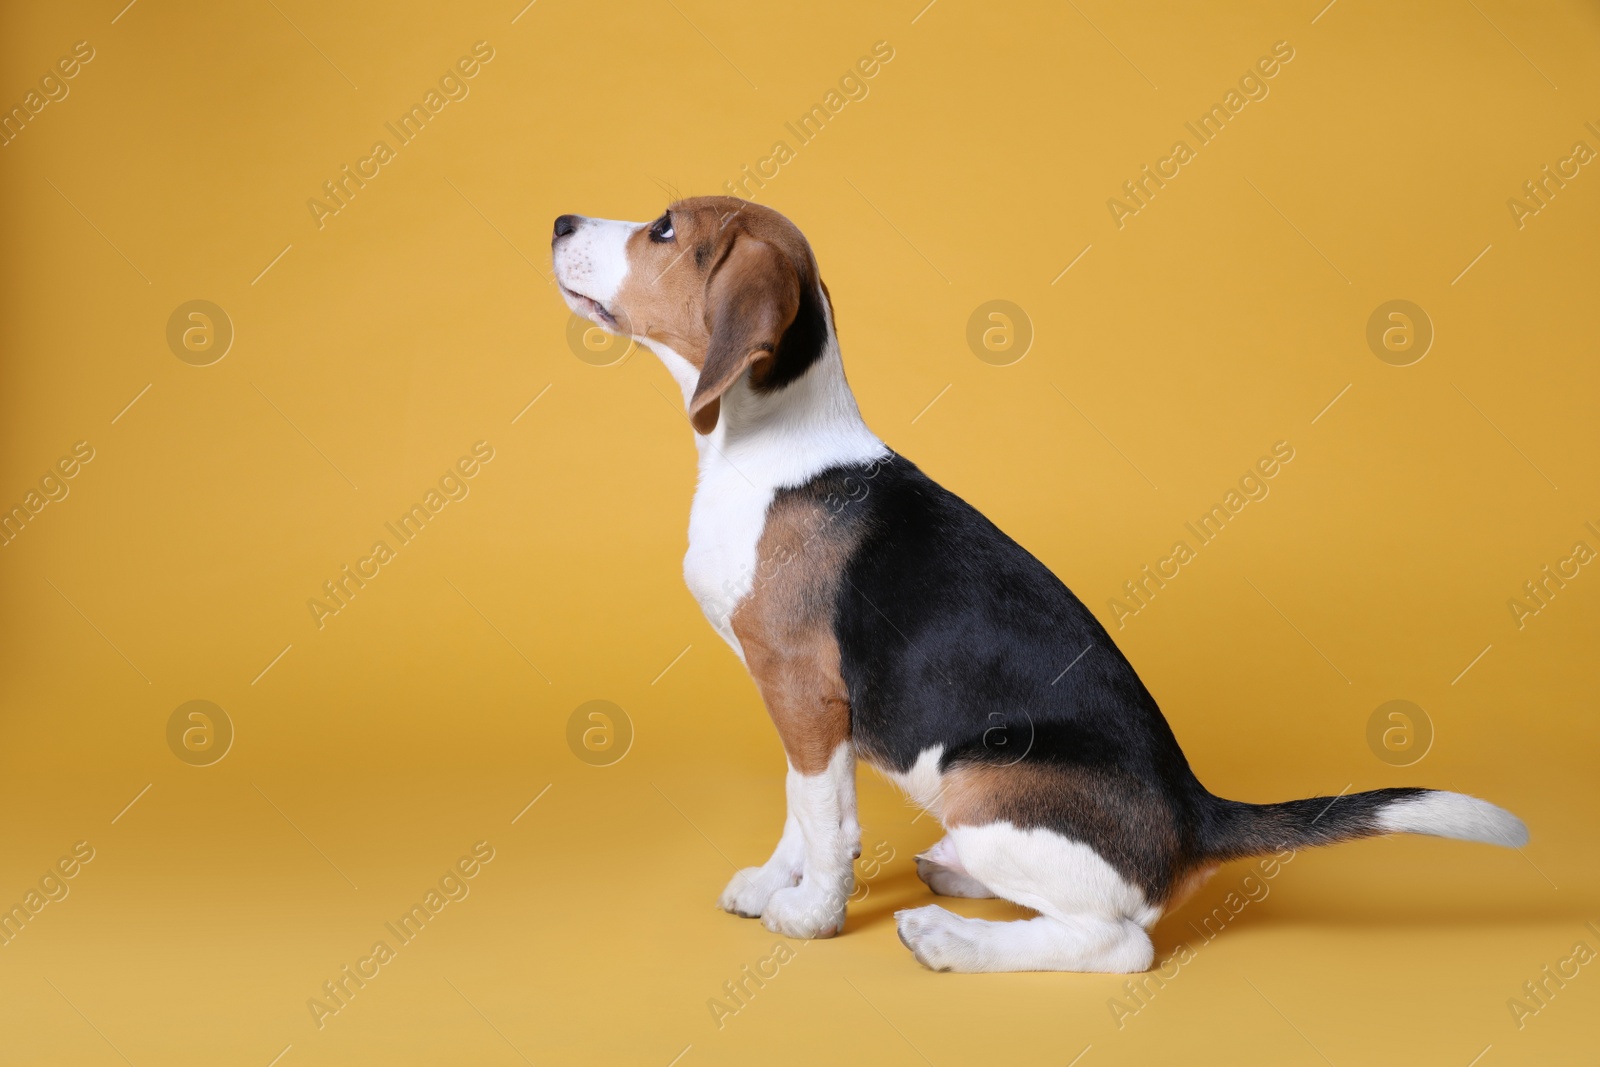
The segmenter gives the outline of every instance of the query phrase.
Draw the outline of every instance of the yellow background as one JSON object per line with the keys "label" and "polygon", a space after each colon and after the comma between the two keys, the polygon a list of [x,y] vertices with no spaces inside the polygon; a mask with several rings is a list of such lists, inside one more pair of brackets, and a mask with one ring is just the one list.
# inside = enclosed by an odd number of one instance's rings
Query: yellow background
{"label": "yellow background", "polygon": [[[18,901],[78,840],[96,855],[0,954],[0,1061],[25,1064],[668,1063],[1149,1063],[1558,1063],[1593,1059],[1600,977],[1591,963],[1519,1029],[1506,1002],[1582,941],[1599,950],[1594,821],[1600,574],[1590,565],[1519,631],[1505,602],[1600,523],[1594,318],[1600,179],[1590,164],[1519,230],[1505,203],[1600,123],[1600,13],[1575,3],[1034,4],[732,4],[705,0],[367,5],[106,3],[8,5],[0,38],[0,98],[9,108],[79,39],[97,54],[0,156],[5,240],[0,500],[9,509],[80,439],[96,456],[1,554],[0,904]],[[695,454],[669,378],[647,353],[598,368],[567,347],[567,312],[546,280],[550,220],[561,212],[648,220],[671,195],[717,192],[784,138],[796,153],[760,195],[808,233],[832,290],[851,381],[873,429],[1048,562],[1109,625],[1108,601],[1280,439],[1296,459],[1116,637],[1161,703],[1202,780],[1219,795],[1260,801],[1400,784],[1454,787],[1504,803],[1532,827],[1525,852],[1409,837],[1303,854],[1120,1029],[1108,1005],[1125,980],[1103,975],[932,975],[895,940],[892,910],[931,901],[910,861],[937,833],[869,770],[861,775],[865,847],[887,856],[840,939],[806,945],[720,1029],[707,1005],[778,939],[712,906],[732,867],[764,860],[782,823],[781,752],[747,677],[700,617],[679,576]],[[305,604],[480,439],[496,458],[321,631]],[[320,1031],[305,1003],[481,840],[496,859]],[[1122,230],[1105,205],[1281,39],[1296,58]],[[495,58],[321,230],[305,206],[480,39]],[[1425,308],[1437,335],[1424,360],[1395,368],[1366,347],[1367,317],[1392,298]],[[198,698],[225,708],[237,735],[220,763],[186,766],[165,741],[172,710]],[[167,348],[167,318],[192,298],[223,307],[237,334],[220,363],[191,367]],[[1368,717],[1391,698],[1424,708],[1436,737],[1421,763],[1396,769],[1367,747]],[[1022,361],[996,368],[967,348],[967,318],[992,298],[1022,306],[1036,334]],[[636,734],[620,763],[588,766],[567,747],[568,716],[591,698],[619,704]],[[881,39],[895,58],[804,148],[784,130]],[[1251,869],[1236,864],[1154,933],[1164,959]],[[955,902],[966,915],[1017,915],[1002,902]]]}

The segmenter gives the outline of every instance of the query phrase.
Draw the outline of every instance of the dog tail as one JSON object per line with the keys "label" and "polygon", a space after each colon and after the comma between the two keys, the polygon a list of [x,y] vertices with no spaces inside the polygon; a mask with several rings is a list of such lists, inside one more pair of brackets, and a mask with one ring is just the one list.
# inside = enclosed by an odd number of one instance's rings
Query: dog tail
{"label": "dog tail", "polygon": [[1334,797],[1318,797],[1268,804],[1249,804],[1214,797],[1200,834],[1208,857],[1225,860],[1394,833],[1416,833],[1519,848],[1529,840],[1525,824],[1513,814],[1486,801],[1460,793],[1416,788],[1388,788]]}

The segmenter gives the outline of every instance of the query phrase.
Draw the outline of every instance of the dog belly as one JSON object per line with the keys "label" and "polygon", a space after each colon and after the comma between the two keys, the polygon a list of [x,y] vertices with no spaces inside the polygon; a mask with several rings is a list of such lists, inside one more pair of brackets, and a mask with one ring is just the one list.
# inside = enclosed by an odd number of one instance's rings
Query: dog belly
{"label": "dog belly", "polygon": [[861,756],[882,775],[899,788],[906,796],[909,801],[937,818],[941,818],[940,803],[942,792],[942,777],[939,768],[944,746],[935,746],[922,751],[913,765],[906,771],[898,771],[874,760],[868,749],[860,749]]}

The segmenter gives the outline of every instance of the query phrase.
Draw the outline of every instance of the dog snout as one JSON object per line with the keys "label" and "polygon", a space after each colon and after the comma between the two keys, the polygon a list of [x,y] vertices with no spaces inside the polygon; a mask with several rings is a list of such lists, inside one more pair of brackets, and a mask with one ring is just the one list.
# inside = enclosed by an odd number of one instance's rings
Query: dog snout
{"label": "dog snout", "polygon": [[552,242],[569,235],[576,231],[582,216],[564,214],[557,217],[554,223]]}

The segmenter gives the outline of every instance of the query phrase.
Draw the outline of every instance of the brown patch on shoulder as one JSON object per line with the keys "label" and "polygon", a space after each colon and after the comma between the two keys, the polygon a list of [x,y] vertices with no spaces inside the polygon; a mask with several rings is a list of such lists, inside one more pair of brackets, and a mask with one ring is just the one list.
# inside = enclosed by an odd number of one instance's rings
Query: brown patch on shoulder
{"label": "brown patch on shoulder", "polygon": [[803,490],[780,491],[769,508],[764,529],[757,546],[757,569],[751,593],[742,600],[730,620],[748,666],[778,731],[791,764],[804,775],[824,771],[835,750],[852,735],[848,693],[840,671],[840,652],[833,625],[838,590],[856,539],[850,524],[839,522],[824,500]]}
{"label": "brown patch on shoulder", "polygon": [[969,763],[955,765],[943,776],[941,819],[947,827],[1008,822],[1022,829],[1045,828],[1090,846],[1117,871],[1142,889],[1148,901],[1157,905],[1171,898],[1195,864],[1185,848],[1176,813],[1160,793],[1129,776],[1098,769],[1023,761],[1015,764]]}

